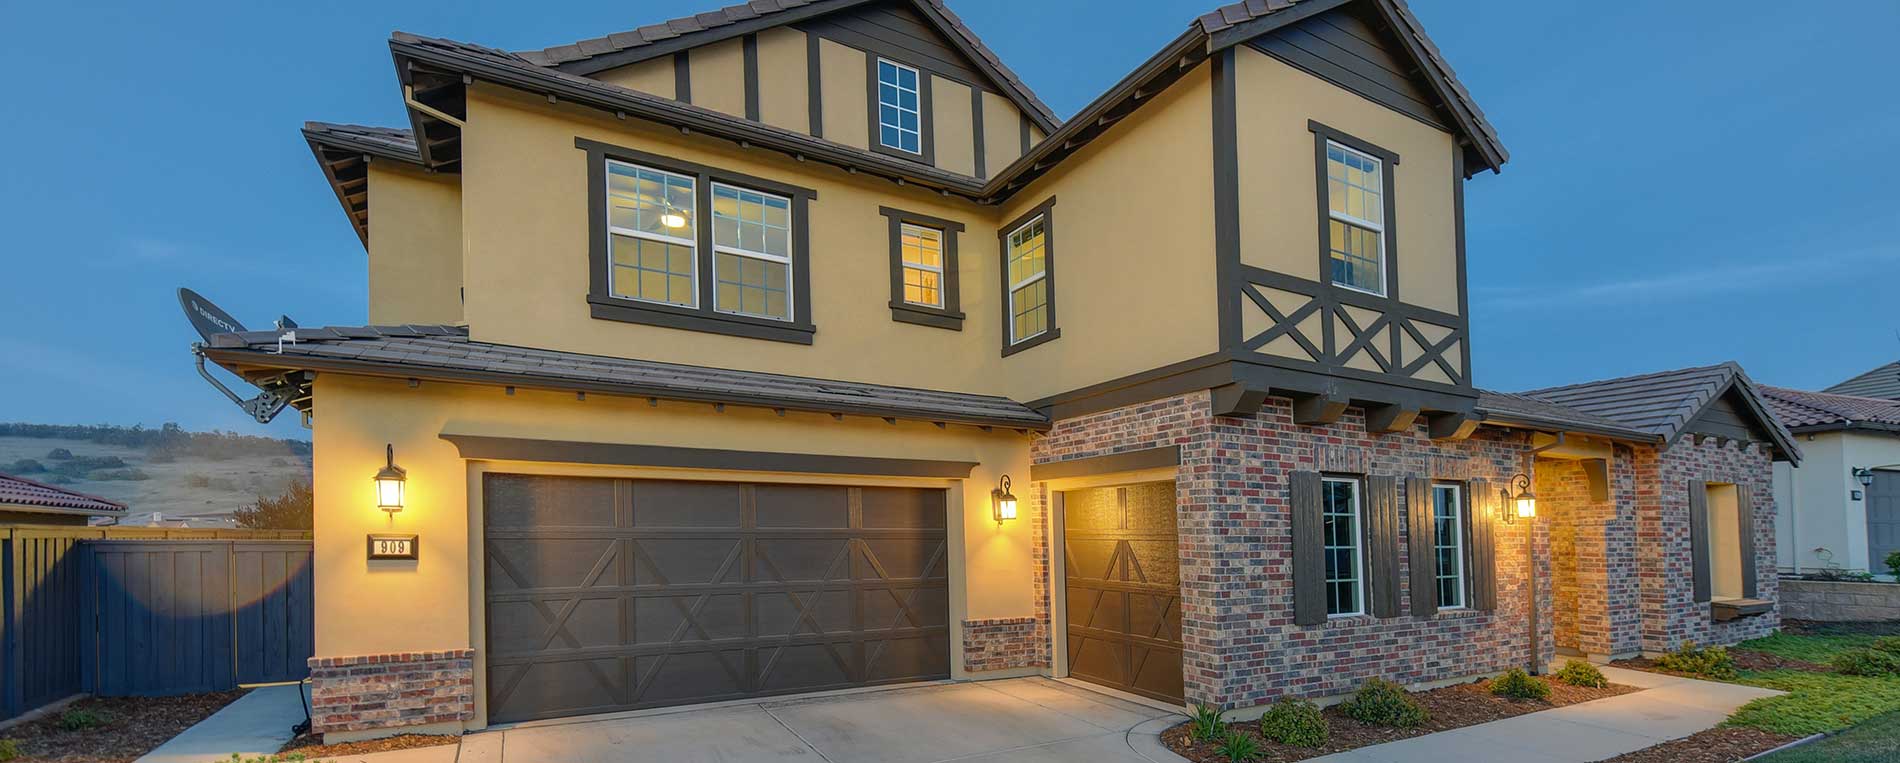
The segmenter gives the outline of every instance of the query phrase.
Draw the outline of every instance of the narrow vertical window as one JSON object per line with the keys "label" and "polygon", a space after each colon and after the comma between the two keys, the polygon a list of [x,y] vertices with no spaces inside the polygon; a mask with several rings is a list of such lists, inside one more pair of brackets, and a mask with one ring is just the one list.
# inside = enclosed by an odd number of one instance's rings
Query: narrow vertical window
{"label": "narrow vertical window", "polygon": [[1384,170],[1381,159],[1328,140],[1326,144],[1327,186],[1326,199],[1329,221],[1329,257],[1332,282],[1336,285],[1383,296],[1385,292],[1385,207]]}
{"label": "narrow vertical window", "polygon": [[1046,217],[1038,216],[1008,234],[1008,256],[1007,267],[1009,315],[1009,336],[1013,344],[1044,334],[1049,328],[1047,262],[1045,248],[1046,232]]}
{"label": "narrow vertical window", "polygon": [[614,296],[641,301],[693,307],[697,301],[695,193],[697,184],[692,177],[611,160],[607,162],[607,207],[611,261],[609,289]]}
{"label": "narrow vertical window", "polygon": [[909,304],[937,308],[944,308],[943,279],[944,273],[943,232],[937,229],[903,222],[900,229],[903,276],[903,300]]}
{"label": "narrow vertical window", "polygon": [[1465,607],[1465,586],[1462,489],[1459,485],[1442,484],[1433,486],[1433,508],[1434,550],[1438,607],[1443,610]]}
{"label": "narrow vertical window", "polygon": [[883,146],[914,154],[922,154],[919,70],[882,59],[877,61],[879,143]]}
{"label": "narrow vertical window", "polygon": [[719,312],[789,321],[792,313],[790,282],[792,277],[790,198],[714,182],[712,203],[715,292],[715,309]]}
{"label": "narrow vertical window", "polygon": [[1353,479],[1326,478],[1323,482],[1321,514],[1323,529],[1327,614],[1332,617],[1363,614],[1363,587],[1359,482]]}

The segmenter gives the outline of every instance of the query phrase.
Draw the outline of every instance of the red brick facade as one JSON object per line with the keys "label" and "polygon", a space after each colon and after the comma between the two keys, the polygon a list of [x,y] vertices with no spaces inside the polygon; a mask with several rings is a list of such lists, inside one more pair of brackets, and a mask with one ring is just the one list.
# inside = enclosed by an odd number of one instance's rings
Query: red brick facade
{"label": "red brick facade", "polygon": [[1774,523],[1775,515],[1771,456],[1761,448],[1709,441],[1686,435],[1666,450],[1638,449],[1635,456],[1638,553],[1642,630],[1641,650],[1652,653],[1673,650],[1685,642],[1700,644],[1728,644],[1773,633],[1779,626],[1779,610],[1722,623],[1714,622],[1709,604],[1693,602],[1692,573],[1688,486],[1693,482],[1730,483],[1747,492],[1753,509],[1756,598],[1775,601],[1777,594]]}
{"label": "red brick facade", "polygon": [[972,620],[963,620],[963,664],[965,670],[974,673],[998,670],[1048,666],[1048,643],[1046,619],[1039,617],[1018,617]]}
{"label": "red brick facade", "polygon": [[365,731],[468,721],[473,718],[473,649],[341,657],[317,657],[309,660],[312,684],[311,720],[314,733]]}

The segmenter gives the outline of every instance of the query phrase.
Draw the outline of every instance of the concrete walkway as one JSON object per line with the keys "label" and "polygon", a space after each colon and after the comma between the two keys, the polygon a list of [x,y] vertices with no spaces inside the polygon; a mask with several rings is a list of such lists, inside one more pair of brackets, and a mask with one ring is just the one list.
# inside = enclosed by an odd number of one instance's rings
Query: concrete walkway
{"label": "concrete walkway", "polygon": [[247,758],[276,752],[293,737],[291,728],[305,719],[303,705],[298,696],[299,685],[281,685],[257,688],[140,758],[134,763],[205,763],[228,759],[233,752]]}
{"label": "concrete walkway", "polygon": [[1643,691],[1316,758],[1315,763],[1393,763],[1430,760],[1454,762],[1505,759],[1527,763],[1583,763],[1598,761],[1697,733],[1718,724],[1747,702],[1781,692],[1732,684],[1701,681],[1604,666],[1603,671],[1612,683],[1643,687]]}

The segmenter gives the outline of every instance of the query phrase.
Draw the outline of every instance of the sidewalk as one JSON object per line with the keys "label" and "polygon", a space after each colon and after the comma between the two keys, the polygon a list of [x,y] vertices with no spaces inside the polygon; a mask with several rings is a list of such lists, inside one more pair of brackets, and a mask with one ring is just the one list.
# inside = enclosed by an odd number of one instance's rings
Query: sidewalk
{"label": "sidewalk", "polygon": [[297,685],[261,686],[138,759],[134,763],[206,763],[228,759],[234,752],[246,758],[274,753],[292,738],[291,726],[303,721],[305,716]]}
{"label": "sidewalk", "polygon": [[1598,761],[1697,733],[1721,723],[1736,709],[1754,699],[1780,694],[1773,690],[1681,678],[1605,666],[1602,671],[1614,683],[1642,687],[1643,691],[1316,758],[1313,763],[1398,763],[1424,760],[1465,761],[1507,759],[1524,763],[1583,763]]}

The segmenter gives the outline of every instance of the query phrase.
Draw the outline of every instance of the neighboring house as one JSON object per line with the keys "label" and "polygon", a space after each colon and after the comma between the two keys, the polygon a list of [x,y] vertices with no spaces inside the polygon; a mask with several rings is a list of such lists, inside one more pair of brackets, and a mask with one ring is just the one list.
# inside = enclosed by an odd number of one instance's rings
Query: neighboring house
{"label": "neighboring house", "polygon": [[[1336,696],[1375,676],[1424,685],[1548,661],[1559,647],[1600,658],[1757,636],[1776,628],[1771,461],[1800,455],[1732,364],[1517,395],[1483,393],[1472,385],[1463,240],[1463,183],[1508,155],[1409,10],[1394,0],[1247,2],[1208,13],[1070,120],[1059,121],[939,0],[765,0],[545,50],[514,53],[398,32],[390,42],[411,123],[408,130],[310,123],[304,134],[369,254],[369,326],[215,335],[198,351],[312,417],[316,488],[314,724],[331,738],[479,728],[492,723],[941,678],[1066,675],[1165,700],[1247,708],[1285,695]],[[1521,520],[1508,499],[1535,490],[1543,508]]]}
{"label": "neighboring house", "polygon": [[1823,390],[1825,393],[1891,400],[1900,400],[1900,362],[1891,362],[1880,366]]}
{"label": "neighboring house", "polygon": [[1825,570],[1888,573],[1885,558],[1900,549],[1900,401],[1762,386],[1763,393],[1779,418],[1798,438],[1806,458],[1797,469],[1794,464],[1777,464],[1774,475],[1778,515],[1778,556],[1784,569],[1795,572]]}
{"label": "neighboring house", "polygon": [[86,526],[94,518],[114,520],[125,515],[126,506],[109,500],[18,477],[0,474],[0,522],[19,524],[62,525]]}

